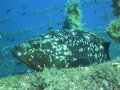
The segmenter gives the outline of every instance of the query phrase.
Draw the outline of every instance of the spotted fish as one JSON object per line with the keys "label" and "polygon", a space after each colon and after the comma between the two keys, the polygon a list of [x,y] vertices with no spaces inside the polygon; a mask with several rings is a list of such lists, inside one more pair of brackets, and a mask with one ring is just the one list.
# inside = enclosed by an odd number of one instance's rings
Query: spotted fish
{"label": "spotted fish", "polygon": [[52,31],[31,39],[20,44],[14,46],[13,50],[12,48],[12,53],[19,59],[29,66],[30,67],[37,71],[41,71],[45,68],[44,67],[50,68],[51,67],[61,68],[66,67],[76,67],[80,65],[84,66],[89,65],[96,63],[102,63],[102,62],[110,60],[109,52],[109,48],[110,42],[107,42],[103,40],[103,39],[92,33],[80,30],[76,30],[72,29],[68,30],[69,29],[66,29],[62,30],[58,30]]}

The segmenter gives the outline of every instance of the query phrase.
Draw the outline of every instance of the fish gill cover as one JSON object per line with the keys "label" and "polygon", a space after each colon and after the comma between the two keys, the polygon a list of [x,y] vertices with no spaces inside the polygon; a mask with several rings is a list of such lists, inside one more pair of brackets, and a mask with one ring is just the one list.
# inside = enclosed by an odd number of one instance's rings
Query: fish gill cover
{"label": "fish gill cover", "polygon": [[[97,53],[92,52],[92,55],[87,52],[85,57],[81,57],[81,56],[74,59],[74,62],[71,62],[70,59],[67,61],[70,61],[69,64],[70,65],[76,66],[75,63],[80,63],[79,60],[87,65],[91,63],[87,61],[93,60],[86,57],[88,53],[91,57],[91,55],[95,58],[94,56],[98,57],[99,56],[105,55],[109,59],[108,51],[109,47],[109,42],[112,42],[110,46],[110,55],[111,59],[115,58],[115,57],[119,56],[119,44],[115,43],[111,38],[110,39],[106,33],[105,29],[109,22],[114,18],[115,18],[112,14],[112,10],[110,6],[112,4],[110,0],[95,0],[97,1],[91,0],[87,1],[85,0],[81,0],[79,3],[79,0],[71,0],[74,2],[73,5],[69,0],[67,4],[65,0],[58,1],[54,1],[54,3],[48,3],[48,0],[42,1],[34,1],[30,0],[28,5],[28,1],[12,1],[8,3],[8,2],[9,1],[5,0],[4,1],[0,1],[0,12],[3,14],[0,14],[0,26],[1,24],[0,33],[0,49],[1,55],[0,53],[1,58],[0,59],[1,65],[0,69],[1,69],[0,77],[10,76],[18,74],[21,74],[33,72],[35,71],[31,69],[26,66],[21,62],[14,57],[13,56],[10,51],[11,51],[15,44],[17,46],[21,45],[18,43],[21,43],[26,40],[31,41],[30,37],[31,38],[38,40],[41,36],[45,37],[45,33],[48,35],[52,34],[52,32],[58,32],[54,30],[58,30],[59,34],[63,34],[61,29],[66,29],[68,30],[63,30],[63,32],[74,33],[78,32],[78,34],[76,35],[80,34],[84,36],[76,36],[75,37],[73,41],[73,38],[67,39],[76,45],[80,43],[77,43],[85,39],[92,38],[91,39],[93,43],[92,47],[98,47],[98,48],[93,50],[91,49],[93,51],[97,50],[99,51],[99,46],[103,48],[104,46],[103,53],[102,54],[97,52]],[[41,48],[41,43],[37,43],[39,42],[32,41],[33,45],[33,49],[38,50]],[[84,46],[85,44],[88,49],[91,45],[87,46],[88,41],[85,40],[86,42],[80,44],[83,46],[78,46],[74,47],[78,49],[82,48],[86,47]],[[36,61],[40,61],[38,60],[34,60],[31,64],[36,65]],[[66,34],[62,35],[64,36],[69,36]],[[66,66],[66,62],[62,63]],[[71,8],[67,6],[72,5]],[[87,35],[89,35],[92,37],[87,37]],[[55,35],[52,35],[53,36],[59,38]],[[71,29],[75,29],[72,32]],[[97,36],[101,36],[103,38],[101,38]],[[78,53],[75,55],[79,55],[79,51]],[[87,32],[85,34],[85,31],[89,31]],[[94,33],[97,34],[97,35],[92,34]],[[70,33],[69,37],[72,35]],[[82,38],[80,40],[78,37]],[[77,66],[78,66],[82,64],[78,64]],[[68,45],[72,45],[71,43]],[[40,37],[37,36],[41,35]],[[29,58],[29,54],[28,57],[26,58]],[[80,32],[77,31],[80,30]],[[100,59],[103,60],[103,58]],[[49,4],[44,4],[47,3]],[[105,43],[100,43],[103,42]],[[62,45],[65,46],[67,45]]]}

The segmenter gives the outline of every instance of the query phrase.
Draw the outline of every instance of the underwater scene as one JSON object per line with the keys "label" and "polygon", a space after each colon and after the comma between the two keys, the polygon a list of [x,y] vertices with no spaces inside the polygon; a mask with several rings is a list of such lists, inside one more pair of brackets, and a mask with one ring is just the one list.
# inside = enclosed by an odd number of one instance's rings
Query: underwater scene
{"label": "underwater scene", "polygon": [[120,16],[120,0],[8,0],[0,0],[0,90],[120,90]]}

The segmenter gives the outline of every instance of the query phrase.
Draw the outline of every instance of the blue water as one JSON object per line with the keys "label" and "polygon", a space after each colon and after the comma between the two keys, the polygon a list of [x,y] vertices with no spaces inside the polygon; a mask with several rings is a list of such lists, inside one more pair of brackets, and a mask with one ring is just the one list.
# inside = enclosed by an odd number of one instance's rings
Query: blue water
{"label": "blue water", "polygon": [[[0,23],[0,33],[1,37],[0,42],[0,77],[4,77],[16,75],[20,75],[22,74],[36,72],[24,64],[22,63],[12,55],[10,51],[14,45],[15,45],[31,38],[31,37],[40,35],[47,32],[49,27],[53,26],[52,30],[56,30],[61,28],[62,24],[62,21],[59,26],[57,23],[53,24],[49,24],[41,28],[37,28],[33,30],[26,32],[12,35],[12,33],[16,32],[20,30],[23,30],[27,28],[31,28],[37,26],[51,22],[49,23],[55,22],[60,20],[64,20],[65,16],[66,16],[64,8],[66,8],[64,6],[53,10],[51,11],[46,9],[48,8],[56,6],[56,7],[66,4],[66,1],[68,0],[0,0],[0,19],[10,18],[13,20],[9,22]],[[89,2],[93,2],[92,3],[87,5],[87,0],[80,0],[82,1],[81,3],[86,5],[81,6],[82,12],[83,17],[81,22],[85,24],[84,27],[84,29],[89,31],[95,33],[100,36],[104,38],[106,40],[111,42],[115,44],[114,46],[112,45],[111,44],[110,53],[111,57],[114,58],[118,56],[120,51],[118,50],[119,51],[114,50],[117,49],[119,45],[119,44],[116,43],[106,34],[105,27],[107,27],[110,21],[114,20],[117,17],[113,16],[113,10],[115,10],[111,7],[109,6],[113,3],[112,2],[104,3],[103,0],[95,0],[98,2],[103,2],[101,3],[95,3],[94,0],[88,0]],[[45,10],[47,11],[42,14],[33,15],[33,14],[35,11],[39,11],[41,10]],[[99,27],[100,27],[104,28],[101,30],[97,29],[97,30],[95,29]],[[9,11],[7,13],[7,10],[11,10]],[[24,13],[25,13],[25,15],[21,15]]]}

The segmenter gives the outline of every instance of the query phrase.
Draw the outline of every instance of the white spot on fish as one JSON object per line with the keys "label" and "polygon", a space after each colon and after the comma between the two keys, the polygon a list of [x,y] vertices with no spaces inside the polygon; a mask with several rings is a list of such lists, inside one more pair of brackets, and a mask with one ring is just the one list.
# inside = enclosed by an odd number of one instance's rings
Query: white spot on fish
{"label": "white spot on fish", "polygon": [[31,58],[34,58],[33,54],[32,56],[31,54]]}
{"label": "white spot on fish", "polygon": [[17,55],[20,56],[21,56],[21,53],[19,51]]}

